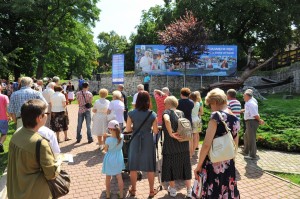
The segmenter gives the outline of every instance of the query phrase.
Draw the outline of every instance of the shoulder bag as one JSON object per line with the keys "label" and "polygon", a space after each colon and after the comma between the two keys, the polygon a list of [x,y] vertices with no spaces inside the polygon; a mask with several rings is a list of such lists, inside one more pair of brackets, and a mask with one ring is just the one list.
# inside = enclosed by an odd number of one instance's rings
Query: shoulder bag
{"label": "shoulder bag", "polygon": [[92,104],[91,103],[87,103],[86,100],[85,96],[83,92],[84,91],[81,91],[84,98],[85,103],[84,107],[85,105],[85,108],[89,109],[92,108]]}
{"label": "shoulder bag", "polygon": [[232,159],[236,156],[237,150],[237,146],[236,146],[229,128],[228,127],[224,120],[224,119],[219,111],[217,113],[219,116],[221,120],[221,121],[224,125],[227,133],[224,135],[213,139],[213,141],[210,149],[208,154],[209,158],[212,163],[219,162]]}
{"label": "shoulder bag", "polygon": [[[53,198],[56,199],[60,197],[64,196],[69,193],[70,183],[70,179],[69,175],[66,171],[62,170],[61,170],[59,174],[56,178],[52,180],[48,180],[46,179],[47,182],[51,193]],[[39,165],[40,165],[40,148],[42,139],[39,139],[36,144],[36,158]],[[41,169],[42,171],[42,166]]]}

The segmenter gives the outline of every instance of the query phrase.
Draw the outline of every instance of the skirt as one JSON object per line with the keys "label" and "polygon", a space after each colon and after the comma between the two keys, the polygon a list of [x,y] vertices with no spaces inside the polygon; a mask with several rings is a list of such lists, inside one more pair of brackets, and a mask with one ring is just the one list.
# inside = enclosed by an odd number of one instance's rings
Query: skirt
{"label": "skirt", "polygon": [[74,100],[74,92],[68,92],[68,100]]}
{"label": "skirt", "polygon": [[68,115],[66,111],[61,111],[63,112],[51,112],[51,116],[50,127],[54,132],[67,131],[68,129],[69,120]]}

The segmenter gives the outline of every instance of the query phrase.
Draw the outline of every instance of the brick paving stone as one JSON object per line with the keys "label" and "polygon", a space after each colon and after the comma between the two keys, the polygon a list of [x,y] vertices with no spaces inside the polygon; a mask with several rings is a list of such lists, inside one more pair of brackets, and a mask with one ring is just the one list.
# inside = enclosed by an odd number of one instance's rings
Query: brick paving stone
{"label": "brick paving stone", "polygon": [[[266,198],[270,199],[289,198],[300,198],[300,187],[277,178],[262,171],[264,170],[277,169],[283,172],[289,172],[300,173],[300,154],[284,153],[266,150],[259,150],[258,153],[260,159],[256,161],[250,160],[245,161],[242,155],[238,154],[236,158],[236,163],[238,184],[238,188],[242,198],[252,199]],[[59,144],[63,153],[71,153],[74,157],[74,163],[64,164],[63,167],[71,176],[71,184],[70,193],[62,199],[71,199],[78,198],[83,199],[98,198],[106,198],[105,185],[105,176],[101,172],[103,158],[104,154],[99,151],[95,142],[88,144],[87,140],[85,123],[84,122],[82,133],[83,137],[80,144],[75,143],[76,137],[77,117],[78,105],[69,105],[68,108],[70,123],[68,133],[73,140]],[[148,182],[145,174],[143,174],[143,179],[137,182],[138,189],[136,198],[141,199],[147,198],[149,193]],[[175,199],[185,198],[186,189],[183,181],[178,181],[176,187],[178,191],[178,195]],[[130,180],[128,174],[123,173],[124,187],[124,195],[127,198],[134,198],[129,196]],[[111,187],[111,198],[114,199],[118,198],[118,188],[116,179],[113,177]],[[164,190],[160,191],[155,198],[171,198],[166,191],[168,185],[164,183],[163,186]],[[196,167],[197,159],[192,159],[193,170]],[[158,187],[158,179],[156,176],[155,181],[155,186]]]}

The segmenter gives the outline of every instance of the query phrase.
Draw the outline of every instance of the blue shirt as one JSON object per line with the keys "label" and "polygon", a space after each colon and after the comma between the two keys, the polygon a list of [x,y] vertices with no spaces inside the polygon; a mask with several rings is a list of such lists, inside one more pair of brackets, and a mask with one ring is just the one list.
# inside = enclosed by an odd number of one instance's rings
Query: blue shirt
{"label": "blue shirt", "polygon": [[80,88],[85,81],[84,79],[80,79],[78,80],[79,84],[79,86]]}
{"label": "blue shirt", "polygon": [[146,76],[145,78],[144,76],[144,83],[149,83],[150,81],[150,76]]}
{"label": "blue shirt", "polygon": [[8,108],[8,112],[11,113],[15,114],[17,118],[21,116],[21,108],[23,104],[27,101],[31,99],[39,99],[43,100],[48,106],[48,104],[45,99],[40,92],[34,90],[29,87],[22,87],[20,90],[13,92],[11,96],[10,101]]}

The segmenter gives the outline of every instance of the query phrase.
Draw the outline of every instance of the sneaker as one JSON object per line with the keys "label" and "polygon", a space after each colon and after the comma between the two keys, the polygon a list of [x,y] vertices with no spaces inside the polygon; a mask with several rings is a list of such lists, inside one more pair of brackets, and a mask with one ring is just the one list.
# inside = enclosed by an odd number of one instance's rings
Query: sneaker
{"label": "sneaker", "polygon": [[76,143],[80,143],[81,141],[81,139],[77,139]]}
{"label": "sneaker", "polygon": [[188,189],[187,188],[187,193],[186,198],[192,198],[192,188]]}
{"label": "sneaker", "polygon": [[4,149],[3,144],[0,144],[0,153],[3,153],[4,151]]}
{"label": "sneaker", "polygon": [[176,197],[177,193],[176,189],[171,187],[172,186],[168,186],[168,192],[171,197]]}
{"label": "sneaker", "polygon": [[93,140],[89,140],[88,142],[89,144],[93,142]]}

